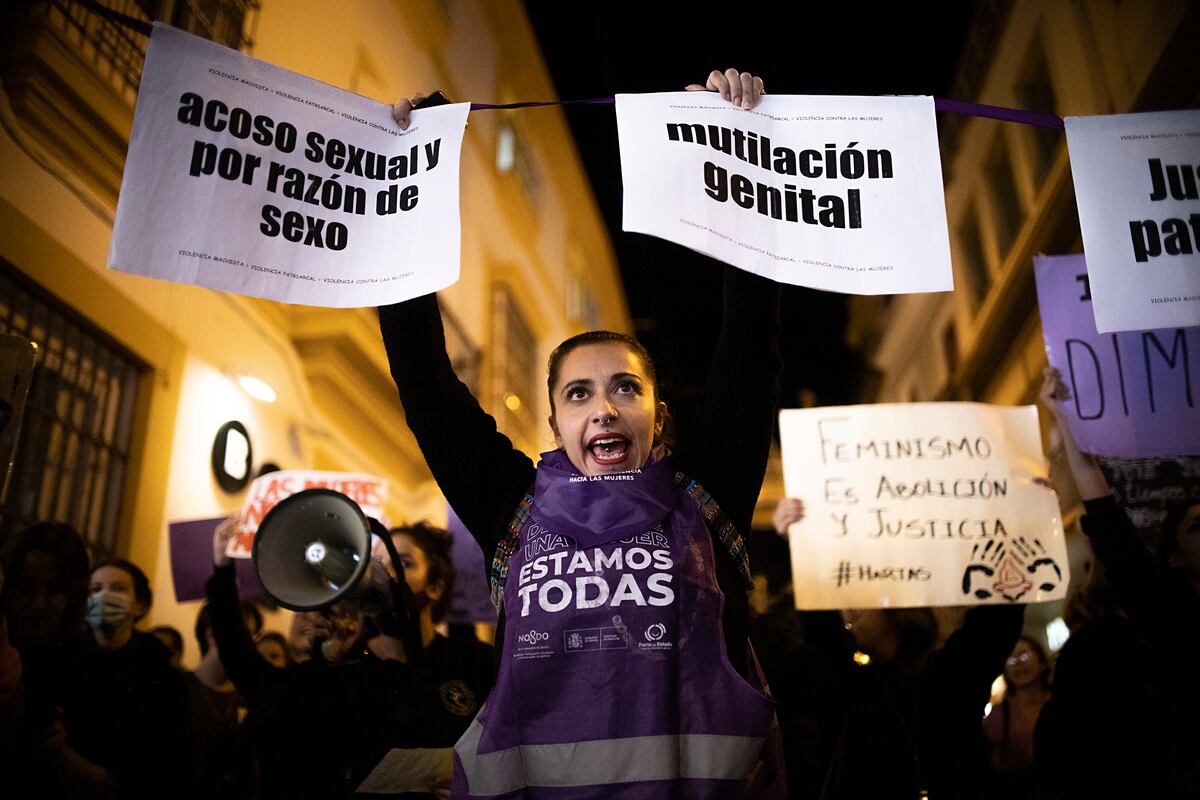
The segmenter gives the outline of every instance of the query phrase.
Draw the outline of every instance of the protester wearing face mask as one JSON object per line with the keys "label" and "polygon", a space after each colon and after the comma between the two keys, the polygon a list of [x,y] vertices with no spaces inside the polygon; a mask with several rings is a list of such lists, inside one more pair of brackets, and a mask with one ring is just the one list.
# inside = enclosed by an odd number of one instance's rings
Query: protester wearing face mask
{"label": "protester wearing face mask", "polygon": [[145,574],[131,562],[115,559],[99,563],[91,572],[85,618],[96,644],[84,654],[80,706],[68,712],[64,721],[71,739],[81,754],[108,769],[114,775],[117,797],[161,797],[165,791],[186,796],[191,789],[186,757],[189,747],[186,720],[186,691],[183,676],[170,664],[170,652],[155,636],[135,630],[134,625],[149,612],[152,596]]}

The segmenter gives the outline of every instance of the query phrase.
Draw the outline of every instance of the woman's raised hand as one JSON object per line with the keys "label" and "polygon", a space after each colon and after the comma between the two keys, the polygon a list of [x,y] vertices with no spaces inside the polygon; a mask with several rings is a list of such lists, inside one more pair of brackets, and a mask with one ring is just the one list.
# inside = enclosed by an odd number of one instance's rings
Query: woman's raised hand
{"label": "woman's raised hand", "polygon": [[779,535],[786,537],[791,524],[801,521],[805,515],[805,507],[803,501],[798,498],[784,498],[777,506],[773,516],[774,528]]}
{"label": "woman's raised hand", "polygon": [[1056,367],[1048,366],[1043,369],[1043,383],[1039,395],[1040,399],[1046,408],[1053,413],[1056,418],[1061,418],[1060,403],[1070,399],[1070,391],[1062,379],[1060,371]]}
{"label": "woman's raised hand", "polygon": [[421,93],[408,98],[402,98],[393,105],[392,112],[393,118],[401,130],[407,130],[411,122],[411,111],[429,96]]}
{"label": "woman's raised hand", "polygon": [[724,71],[714,70],[709,74],[706,85],[692,84],[685,88],[689,91],[712,91],[719,92],[722,98],[746,110],[753,109],[765,93],[764,83],[761,77],[755,76],[748,72],[740,72],[732,67]]}
{"label": "woman's raised hand", "polygon": [[228,543],[236,532],[239,520],[239,516],[231,516],[217,525],[213,537],[213,562],[215,567],[225,567],[231,564],[232,560],[227,554]]}

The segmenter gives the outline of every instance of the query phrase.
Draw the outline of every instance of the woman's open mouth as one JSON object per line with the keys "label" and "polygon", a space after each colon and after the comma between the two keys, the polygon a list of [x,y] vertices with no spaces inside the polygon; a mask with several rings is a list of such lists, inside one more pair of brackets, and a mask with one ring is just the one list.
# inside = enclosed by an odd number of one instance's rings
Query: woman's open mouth
{"label": "woman's open mouth", "polygon": [[594,461],[600,465],[607,466],[619,464],[625,461],[628,455],[629,445],[628,439],[619,435],[606,433],[595,436],[590,440],[587,447]]}

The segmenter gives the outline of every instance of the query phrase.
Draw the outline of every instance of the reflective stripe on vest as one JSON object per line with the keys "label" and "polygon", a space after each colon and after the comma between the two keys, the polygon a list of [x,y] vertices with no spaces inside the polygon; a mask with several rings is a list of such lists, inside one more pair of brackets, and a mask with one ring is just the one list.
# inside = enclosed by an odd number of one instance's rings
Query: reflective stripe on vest
{"label": "reflective stripe on vest", "polygon": [[647,736],[553,744],[524,745],[488,753],[477,753],[483,729],[477,717],[455,746],[468,784],[468,794],[478,796],[494,796],[530,787],[569,787],[680,779],[743,780],[755,764],[765,739],[761,737],[696,734]]}

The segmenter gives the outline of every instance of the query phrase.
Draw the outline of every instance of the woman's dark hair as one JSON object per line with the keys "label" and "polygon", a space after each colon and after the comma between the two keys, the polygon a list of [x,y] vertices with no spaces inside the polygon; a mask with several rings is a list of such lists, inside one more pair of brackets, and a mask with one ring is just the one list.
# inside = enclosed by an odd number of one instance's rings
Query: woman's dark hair
{"label": "woman's dark hair", "polygon": [[8,594],[23,568],[28,555],[34,552],[45,552],[53,559],[59,572],[66,598],[66,610],[62,621],[63,635],[69,635],[78,628],[86,612],[89,573],[87,548],[80,534],[70,524],[59,522],[38,522],[19,530],[7,537],[0,549],[0,564],[6,577],[3,593],[0,597],[0,608],[4,607]]}
{"label": "woman's dark hair", "polygon": [[918,659],[930,651],[937,642],[939,631],[936,616],[930,608],[917,607],[915,608],[887,609],[885,612],[896,631],[898,644],[897,661],[903,662]]}
{"label": "woman's dark hair", "polygon": [[[652,384],[656,401],[662,399],[658,384],[656,366],[647,349],[633,337],[626,334],[602,330],[581,333],[567,339],[558,345],[549,356],[547,367],[547,387],[552,415],[556,409],[554,390],[559,379],[562,362],[569,353],[583,346],[599,344],[617,343],[625,346],[641,360],[646,370],[646,376]],[[672,423],[669,411],[665,416],[661,432],[654,443],[672,444]]]}
{"label": "woman's dark hair", "polygon": [[89,576],[105,566],[123,570],[130,576],[133,586],[135,600],[142,605],[143,609],[142,613],[134,616],[134,623],[138,622],[148,614],[151,607],[153,596],[147,576],[138,566],[127,560],[118,558],[110,558],[97,563],[92,569]]}
{"label": "woman's dark hair", "polygon": [[260,635],[255,642],[259,643],[269,641],[278,644],[285,656],[285,666],[289,666],[293,665],[294,661],[291,649],[287,640],[281,633],[274,631],[268,631]]}
{"label": "woman's dark hair", "polygon": [[448,531],[423,523],[407,526],[394,528],[389,532],[394,536],[402,534],[409,537],[425,556],[427,564],[426,583],[430,585],[440,582],[443,588],[441,595],[432,605],[432,616],[435,623],[442,621],[449,610],[455,579],[455,571],[450,552],[452,537]]}
{"label": "woman's dark hair", "polygon": [[1169,566],[1168,560],[1171,555],[1178,552],[1180,529],[1185,517],[1190,510],[1200,504],[1193,502],[1183,502],[1171,508],[1168,512],[1158,532],[1158,538],[1156,552],[1157,557],[1163,565]]}
{"label": "woman's dark hair", "polygon": [[171,626],[164,625],[153,628],[148,632],[152,635],[169,640],[169,643],[164,642],[173,655],[181,655],[184,650],[184,640],[180,631]]}
{"label": "woman's dark hair", "polygon": [[[212,629],[212,609],[207,601],[198,612],[194,628],[194,634],[202,656],[206,655],[209,648],[206,634]],[[242,619],[246,629],[252,638],[257,636],[262,629],[264,622],[262,613],[255,602],[249,599],[241,599],[241,605]]]}

